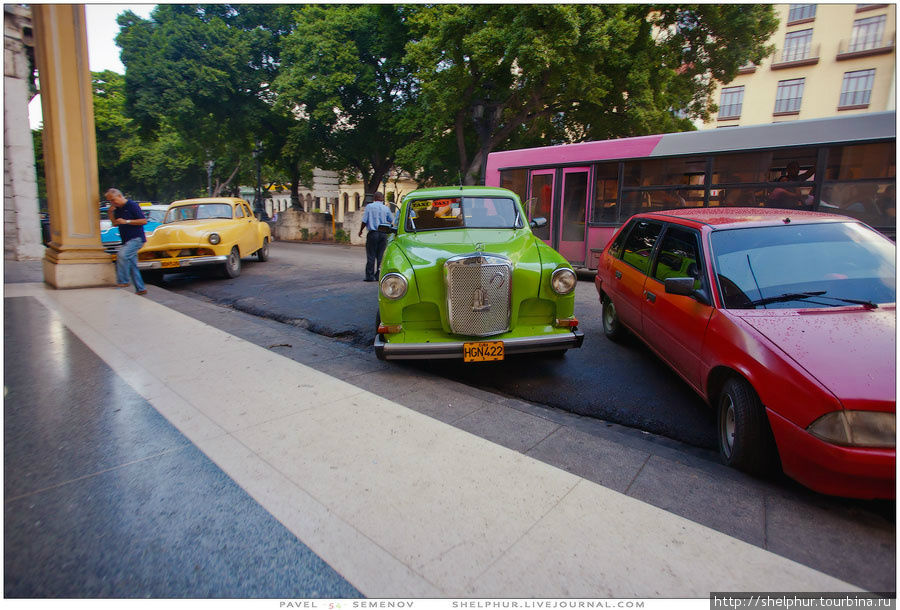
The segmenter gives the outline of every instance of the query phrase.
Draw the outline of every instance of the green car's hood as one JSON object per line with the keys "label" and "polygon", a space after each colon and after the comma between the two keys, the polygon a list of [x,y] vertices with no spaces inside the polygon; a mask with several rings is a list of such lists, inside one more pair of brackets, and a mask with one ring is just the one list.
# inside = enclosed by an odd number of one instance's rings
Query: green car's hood
{"label": "green car's hood", "polygon": [[403,259],[414,271],[412,279],[416,284],[419,296],[422,300],[443,304],[446,298],[444,289],[443,266],[447,259],[459,255],[477,253],[500,255],[510,260],[513,270],[513,290],[519,299],[537,297],[539,293],[542,267],[541,250],[542,243],[527,229],[448,229],[405,234],[397,236],[388,248],[382,270],[387,271],[400,262],[390,253],[402,252]]}
{"label": "green car's hood", "polygon": [[536,240],[529,230],[465,229],[447,229],[404,234],[395,238],[394,244],[401,249],[417,273],[427,267],[442,266],[445,261],[454,256],[479,252],[487,254],[496,254],[507,257],[515,268],[521,263],[540,263]]}

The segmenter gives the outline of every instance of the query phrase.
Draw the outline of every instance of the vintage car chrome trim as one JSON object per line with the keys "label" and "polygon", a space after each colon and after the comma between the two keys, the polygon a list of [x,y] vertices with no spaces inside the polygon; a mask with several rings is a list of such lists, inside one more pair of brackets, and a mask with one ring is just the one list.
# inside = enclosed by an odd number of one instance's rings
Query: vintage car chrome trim
{"label": "vintage car chrome trim", "polygon": [[[375,338],[374,345],[377,357],[382,360],[399,359],[431,359],[454,358],[463,359],[463,341],[426,343],[387,343],[379,333]],[[576,348],[581,347],[585,334],[581,331],[575,330],[570,333],[531,337],[515,338],[503,340],[505,355]]]}
{"label": "vintage car chrome trim", "polygon": [[[443,272],[450,328],[456,334],[479,337],[487,337],[510,331],[513,269],[511,261],[506,256],[476,252],[459,255],[447,259],[443,266]],[[483,278],[471,283],[471,277],[454,281],[453,276],[458,267],[462,272],[467,267],[494,267],[499,269],[485,287]],[[482,319],[473,319],[472,314],[483,315],[488,318],[485,327],[480,327]],[[453,290],[461,282],[469,281],[472,285],[463,286],[461,290]],[[493,286],[495,277],[499,280],[498,285]],[[465,292],[465,296],[458,293]],[[492,312],[494,306],[498,307]]]}
{"label": "vintage car chrome trim", "polygon": [[[165,267],[168,269],[174,269],[186,267],[207,265],[225,263],[228,258],[227,254],[217,256],[208,256],[177,259],[179,263],[178,267]],[[163,269],[162,265],[162,260],[170,260],[171,259],[164,259],[160,260],[138,261],[138,268],[143,270],[150,269]]]}

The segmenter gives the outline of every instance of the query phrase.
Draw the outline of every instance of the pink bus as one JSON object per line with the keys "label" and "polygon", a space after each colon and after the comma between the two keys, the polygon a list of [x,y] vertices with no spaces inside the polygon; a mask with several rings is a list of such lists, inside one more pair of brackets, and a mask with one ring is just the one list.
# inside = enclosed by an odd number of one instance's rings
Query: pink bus
{"label": "pink bus", "polygon": [[684,207],[747,206],[813,209],[856,217],[894,239],[896,230],[895,207],[895,115],[894,111],[763,125],[646,136],[490,153],[487,161],[486,186],[502,186],[519,194],[530,217],[546,217],[548,224],[533,231],[577,267],[596,269],[599,253],[619,226],[636,212]]}

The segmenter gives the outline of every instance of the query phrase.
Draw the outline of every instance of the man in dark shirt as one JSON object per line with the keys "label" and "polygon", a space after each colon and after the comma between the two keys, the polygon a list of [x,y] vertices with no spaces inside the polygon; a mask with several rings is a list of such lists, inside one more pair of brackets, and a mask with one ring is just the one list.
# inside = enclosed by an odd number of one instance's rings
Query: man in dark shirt
{"label": "man in dark shirt", "polygon": [[139,205],[131,199],[126,199],[118,189],[110,188],[105,194],[106,198],[110,203],[109,218],[113,225],[119,227],[122,244],[117,252],[116,269],[118,287],[127,287],[132,280],[138,294],[143,295],[147,292],[139,269],[137,265],[137,253],[146,241],[144,226],[147,222]]}

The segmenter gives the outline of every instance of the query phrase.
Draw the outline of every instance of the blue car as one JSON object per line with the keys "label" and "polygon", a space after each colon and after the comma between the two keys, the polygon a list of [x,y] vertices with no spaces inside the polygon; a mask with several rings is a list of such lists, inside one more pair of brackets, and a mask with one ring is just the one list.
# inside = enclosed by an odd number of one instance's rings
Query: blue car
{"label": "blue car", "polygon": [[[100,208],[101,228],[101,237],[102,245],[105,251],[110,254],[115,254],[121,244],[121,239],[118,227],[113,225],[108,217],[108,212],[109,206],[107,205]],[[148,221],[144,227],[145,233],[148,237],[163,221],[168,205],[142,204],[141,209]]]}

